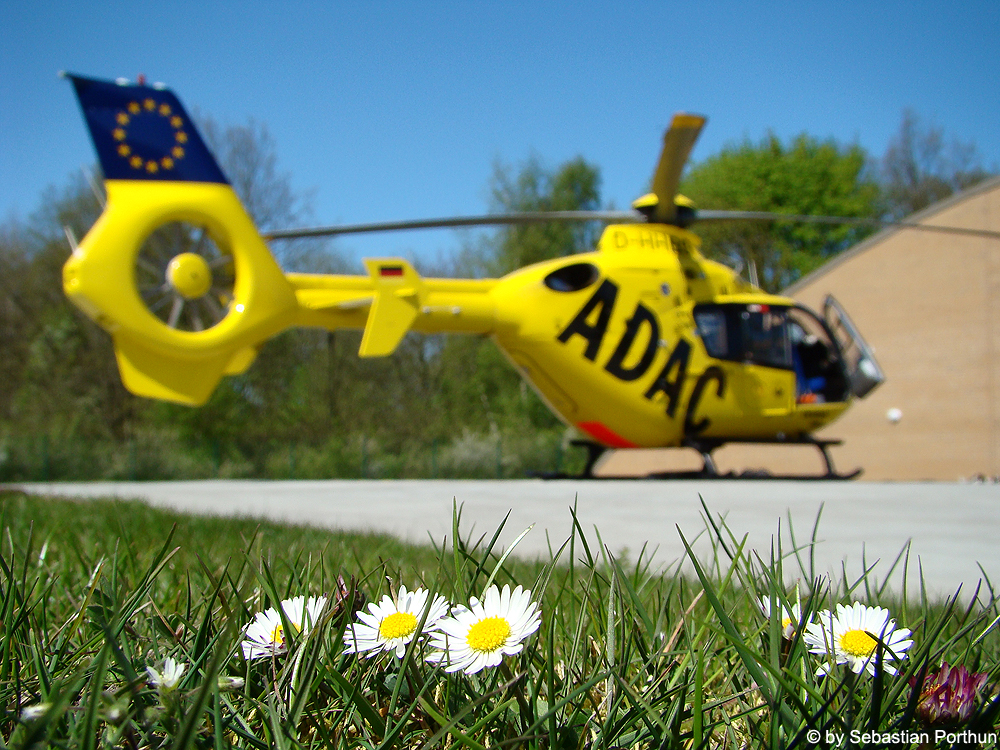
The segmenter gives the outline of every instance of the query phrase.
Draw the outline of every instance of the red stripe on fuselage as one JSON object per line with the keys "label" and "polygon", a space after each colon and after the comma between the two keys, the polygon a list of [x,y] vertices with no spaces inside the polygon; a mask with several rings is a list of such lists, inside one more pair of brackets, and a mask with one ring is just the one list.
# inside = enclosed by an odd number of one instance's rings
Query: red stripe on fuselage
{"label": "red stripe on fuselage", "polygon": [[635,448],[639,446],[620,436],[602,423],[598,422],[583,422],[576,426],[591,436],[600,443],[609,447],[616,448]]}

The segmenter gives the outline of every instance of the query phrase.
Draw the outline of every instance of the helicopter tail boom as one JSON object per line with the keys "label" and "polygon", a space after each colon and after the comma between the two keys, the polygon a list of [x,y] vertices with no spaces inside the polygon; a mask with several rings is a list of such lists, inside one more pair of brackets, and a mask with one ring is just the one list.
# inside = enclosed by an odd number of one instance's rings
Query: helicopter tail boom
{"label": "helicopter tail boom", "polygon": [[[391,355],[408,331],[490,333],[496,324],[491,280],[422,279],[408,262],[399,258],[365,259],[368,276],[283,274],[229,184],[107,180],[108,201],[104,212],[64,265],[62,286],[71,301],[112,335],[121,376],[128,390],[140,396],[194,405],[204,404],[224,374],[241,374],[251,364],[262,342],[291,326],[363,330],[359,354],[366,357]],[[211,262],[192,252],[171,253],[164,272],[154,268],[152,293],[165,292],[166,306],[153,300],[140,280],[151,261],[142,254],[151,237],[179,221],[201,228],[195,247],[211,243],[219,255]],[[221,288],[212,273],[231,265],[232,287]],[[205,277],[204,288],[197,288],[199,273]]]}
{"label": "helicopter tail boom", "polygon": [[489,293],[495,284],[494,280],[423,279],[411,264],[400,258],[367,258],[363,261],[369,276],[290,274],[286,277],[294,287],[299,306],[297,325],[336,329],[361,329],[363,333],[358,354],[362,357],[387,356],[395,350],[405,334],[411,330],[427,333],[456,332],[485,334],[492,331],[495,323],[495,306]]}
{"label": "helicopter tail boom", "polygon": [[296,326],[328,328],[329,330],[354,329],[364,331],[358,355],[364,357],[385,356],[392,353],[407,332],[490,334],[500,325],[495,300],[491,294],[498,281],[494,279],[466,279],[422,278],[407,261],[400,258],[371,258],[363,260],[369,276],[312,274],[289,274],[285,277],[294,288],[299,307]]}

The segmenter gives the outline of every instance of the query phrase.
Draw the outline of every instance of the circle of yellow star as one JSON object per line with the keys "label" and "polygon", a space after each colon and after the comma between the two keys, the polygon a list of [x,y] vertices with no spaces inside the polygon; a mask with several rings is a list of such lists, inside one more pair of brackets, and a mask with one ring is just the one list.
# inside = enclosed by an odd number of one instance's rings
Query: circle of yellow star
{"label": "circle of yellow star", "polygon": [[134,154],[132,148],[128,143],[128,127],[132,121],[132,117],[142,114],[143,110],[167,119],[170,126],[174,131],[174,139],[176,144],[187,144],[188,134],[183,130],[184,120],[180,115],[174,113],[170,105],[166,103],[158,104],[153,98],[147,98],[140,103],[136,101],[129,102],[125,110],[117,112],[115,116],[116,127],[110,133],[119,144],[116,151],[122,158],[127,159],[130,166],[135,169],[144,169],[150,175],[157,174],[161,169],[168,170],[173,169],[177,161],[184,158],[186,150],[180,145],[176,145],[166,154],[159,158],[145,159],[138,154]]}

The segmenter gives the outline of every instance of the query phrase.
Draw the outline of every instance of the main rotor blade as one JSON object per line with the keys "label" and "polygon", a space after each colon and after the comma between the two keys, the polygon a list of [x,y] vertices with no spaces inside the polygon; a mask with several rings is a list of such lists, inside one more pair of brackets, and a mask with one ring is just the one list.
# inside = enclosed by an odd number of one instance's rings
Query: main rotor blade
{"label": "main rotor blade", "polygon": [[457,227],[525,224],[558,221],[599,221],[619,223],[632,223],[645,221],[644,217],[636,211],[621,211],[599,210],[595,211],[579,211],[525,212],[505,214],[491,214],[478,216],[438,218],[434,219],[371,223],[285,230],[279,230],[263,234],[264,239],[273,240],[393,231]]}
{"label": "main rotor blade", "polygon": [[[271,231],[262,235],[266,240],[275,240],[424,229],[531,224],[558,221],[596,221],[618,223],[642,223],[647,219],[637,211],[600,210],[596,211],[577,211],[529,212],[388,222],[383,222]],[[1000,238],[1000,232],[994,231],[849,217],[798,215],[767,212],[716,210],[697,210],[695,221],[788,221],[808,223],[912,228],[922,230],[996,238]]]}
{"label": "main rotor blade", "polygon": [[684,166],[707,118],[697,115],[679,113],[674,115],[670,127],[664,135],[664,145],[652,180],[652,191],[659,199],[653,214],[652,221],[662,223],[673,223],[676,216],[675,198]]}
{"label": "main rotor blade", "polygon": [[890,221],[868,218],[804,215],[797,215],[768,212],[715,210],[698,210],[696,214],[696,222],[713,221],[789,221],[793,222],[838,225],[851,225],[907,228],[919,230],[1000,239],[1000,231],[924,224],[904,221]]}

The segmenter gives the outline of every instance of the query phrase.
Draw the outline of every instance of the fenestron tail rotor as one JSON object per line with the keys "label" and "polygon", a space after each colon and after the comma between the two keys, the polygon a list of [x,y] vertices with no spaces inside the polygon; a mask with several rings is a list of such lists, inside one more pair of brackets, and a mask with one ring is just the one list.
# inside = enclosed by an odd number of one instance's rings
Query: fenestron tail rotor
{"label": "fenestron tail rotor", "polygon": [[223,248],[213,239],[206,226],[198,226],[185,222],[170,222],[154,231],[142,245],[137,256],[135,269],[136,287],[148,310],[168,327],[181,331],[198,332],[213,328],[225,318],[233,301],[235,285],[235,266],[231,251]]}

